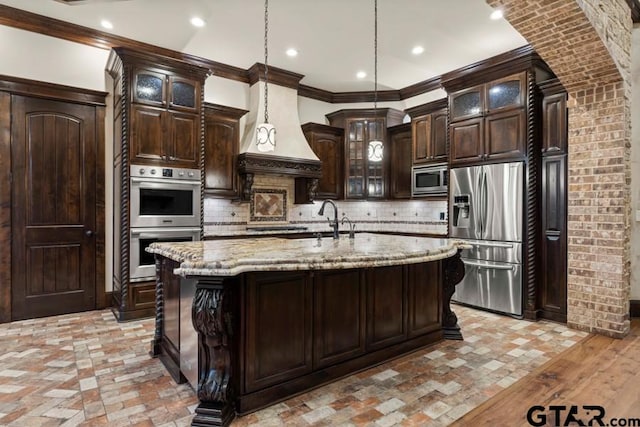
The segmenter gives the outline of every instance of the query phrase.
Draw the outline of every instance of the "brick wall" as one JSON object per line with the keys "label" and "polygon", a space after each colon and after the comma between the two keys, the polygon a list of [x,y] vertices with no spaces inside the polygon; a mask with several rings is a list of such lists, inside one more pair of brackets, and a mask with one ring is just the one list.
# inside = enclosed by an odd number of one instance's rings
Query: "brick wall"
{"label": "brick wall", "polygon": [[629,332],[630,179],[630,144],[631,140],[630,115],[631,89],[630,60],[632,20],[625,0],[527,0],[486,0],[490,6],[504,8],[506,20],[531,44],[557,75],[569,92],[569,162],[568,251],[568,324],[574,328],[619,337]]}

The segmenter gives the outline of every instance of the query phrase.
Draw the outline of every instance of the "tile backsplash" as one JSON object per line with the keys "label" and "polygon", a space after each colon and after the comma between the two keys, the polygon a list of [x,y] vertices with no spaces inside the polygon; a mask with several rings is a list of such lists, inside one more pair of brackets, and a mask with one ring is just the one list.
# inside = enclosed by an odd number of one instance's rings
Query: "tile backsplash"
{"label": "tile backsplash", "polygon": [[[335,201],[338,208],[339,218],[346,216],[356,224],[356,231],[390,231],[447,234],[447,201],[421,199],[416,200],[380,201]],[[234,202],[229,200],[206,197],[204,203],[204,216],[205,236],[238,234],[246,230],[247,225],[257,225],[251,219],[249,203]],[[318,215],[322,200],[311,204],[293,205],[293,186],[284,184],[282,179],[267,179],[254,182],[254,188],[281,188],[287,190],[287,212],[285,221],[275,221],[271,224],[305,226],[310,231],[329,231],[326,215],[333,219],[333,209],[327,205],[324,217]]]}

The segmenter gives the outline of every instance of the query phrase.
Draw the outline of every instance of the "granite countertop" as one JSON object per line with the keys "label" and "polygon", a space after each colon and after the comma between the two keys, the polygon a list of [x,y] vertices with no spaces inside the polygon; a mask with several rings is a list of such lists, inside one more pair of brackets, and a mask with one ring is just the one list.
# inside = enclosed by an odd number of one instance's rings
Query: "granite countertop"
{"label": "granite countertop", "polygon": [[453,239],[358,233],[353,240],[344,235],[336,240],[326,237],[321,239],[313,238],[296,239],[276,238],[214,240],[195,242],[165,243],[153,243],[146,250],[151,253],[159,254],[180,263],[180,267],[174,271],[177,275],[231,276],[250,271],[276,271],[342,269],[386,266],[425,262],[447,258],[454,255],[458,249],[467,247],[462,242]]}

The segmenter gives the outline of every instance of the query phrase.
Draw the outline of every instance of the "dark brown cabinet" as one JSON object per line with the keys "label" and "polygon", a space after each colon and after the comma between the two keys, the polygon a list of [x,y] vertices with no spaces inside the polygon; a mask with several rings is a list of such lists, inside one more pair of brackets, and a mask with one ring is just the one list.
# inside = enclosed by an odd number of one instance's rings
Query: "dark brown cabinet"
{"label": "dark brown cabinet", "polygon": [[[386,186],[387,174],[385,157],[389,154],[387,144],[387,128],[401,123],[404,115],[401,111],[386,108],[375,110],[371,109],[363,110],[342,110],[326,115],[332,126],[341,127],[345,132],[345,153],[344,157],[345,165],[345,199],[385,198],[388,192]],[[370,144],[373,140],[381,142],[381,146]]]}
{"label": "dark brown cabinet", "polygon": [[130,281],[131,246],[130,241],[130,171],[132,165],[152,165],[201,169],[200,159],[204,133],[202,115],[202,92],[205,78],[209,73],[208,69],[174,59],[126,48],[114,48],[111,53],[107,65],[107,71],[113,79],[114,108],[113,113],[113,167],[114,213],[113,268],[114,272],[112,297],[115,315],[120,321],[152,316],[155,311],[155,281]]}
{"label": "dark brown cabinet", "polygon": [[305,123],[302,127],[303,132],[311,148],[318,157],[322,163],[322,176],[319,180],[315,198],[322,199],[342,199],[344,192],[344,168],[343,164],[344,152],[344,129],[315,123]]}
{"label": "dark brown cabinet", "polygon": [[408,123],[389,128],[389,150],[390,155],[389,168],[390,197],[396,199],[407,198],[411,198],[412,146],[412,125]]}
{"label": "dark brown cabinet", "polygon": [[[244,414],[328,382],[381,363],[443,339],[443,312],[449,308],[448,298],[443,295],[444,280],[444,268],[451,270],[451,261],[462,267],[458,258],[415,264],[351,269],[247,272],[234,276],[195,276],[184,278],[173,274],[176,263],[156,254],[156,264],[160,269],[156,330],[152,342],[152,355],[159,357],[177,383],[188,381],[210,384],[209,380],[215,375],[216,394],[200,393],[201,404],[222,403],[225,397],[237,414]],[[194,328],[198,333],[198,379],[180,369],[182,359],[188,367],[193,357],[189,341],[194,338]],[[178,304],[181,290],[195,291],[193,305]],[[223,383],[230,388],[217,387]]]}
{"label": "dark brown cabinet", "polygon": [[451,164],[467,164],[490,160],[520,160],[525,158],[527,95],[526,89],[527,72],[521,72],[483,84],[453,92],[449,95],[450,113],[450,138]]}
{"label": "dark brown cabinet", "polygon": [[538,294],[538,306],[541,317],[566,323],[567,313],[567,164],[568,137],[566,100],[567,93],[556,78],[539,85],[543,93],[542,108],[542,145],[541,149],[542,159],[541,184],[541,237],[540,276]]}
{"label": "dark brown cabinet", "polygon": [[567,233],[566,226],[567,220],[566,155],[555,155],[542,158],[542,202],[541,207],[542,237],[540,270],[541,274],[539,298],[539,306],[542,317],[561,322],[566,322],[567,310]]}
{"label": "dark brown cabinet", "polygon": [[405,340],[406,336],[407,302],[405,270],[403,266],[394,266],[366,270],[367,278],[367,349],[371,350],[381,348]]}
{"label": "dark brown cabinet", "polygon": [[568,126],[567,123],[567,94],[565,92],[544,96],[542,104],[543,125],[542,140],[542,153],[546,155],[566,153],[567,149]]}
{"label": "dark brown cabinet", "polygon": [[131,110],[132,124],[131,147],[131,161],[136,164],[158,164],[197,169],[199,161],[199,136],[198,131],[200,127],[199,114],[176,112],[171,112],[153,107],[133,105]]}
{"label": "dark brown cabinet", "polygon": [[320,271],[315,274],[314,291],[314,369],[335,364],[365,354],[365,288],[361,270],[335,270],[333,271]]}
{"label": "dark brown cabinet", "polygon": [[312,370],[312,283],[308,274],[304,272],[294,272],[265,274],[253,273],[247,275],[247,329],[249,333],[246,338],[245,389],[249,392],[304,375]]}
{"label": "dark brown cabinet", "polygon": [[136,68],[133,74],[131,124],[132,128],[131,141],[131,161],[140,164],[162,164],[194,169],[199,167],[200,125],[200,100],[201,84],[197,81],[155,71],[145,68]]}
{"label": "dark brown cabinet", "polygon": [[240,135],[239,120],[248,111],[239,109],[212,104],[205,104],[205,117],[204,170],[205,193],[216,197],[235,198],[239,196],[238,191],[237,157],[240,143]]}
{"label": "dark brown cabinet", "polygon": [[448,149],[447,145],[448,127],[448,100],[445,98],[439,100],[407,109],[406,113],[412,118],[411,122],[412,130],[412,164],[416,165],[432,163],[446,163],[448,160]]}
{"label": "dark brown cabinet", "polygon": [[422,278],[428,277],[432,280],[442,282],[441,272],[436,263],[427,263],[425,264],[412,264],[407,266],[407,278],[408,312],[407,327],[408,337],[410,338],[434,331],[441,327],[441,307],[439,303],[442,299],[441,291],[440,287],[420,286]]}

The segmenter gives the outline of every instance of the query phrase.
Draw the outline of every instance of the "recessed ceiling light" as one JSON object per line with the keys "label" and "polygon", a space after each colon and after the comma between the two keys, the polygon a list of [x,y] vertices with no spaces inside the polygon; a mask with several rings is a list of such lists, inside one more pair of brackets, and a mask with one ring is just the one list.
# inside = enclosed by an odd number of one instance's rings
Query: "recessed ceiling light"
{"label": "recessed ceiling light", "polygon": [[113,24],[109,21],[105,19],[102,19],[100,23],[103,28],[108,29],[113,29]]}
{"label": "recessed ceiling light", "polygon": [[414,47],[413,47],[411,52],[415,55],[419,55],[423,53],[424,52],[424,48],[421,46],[416,46]]}
{"label": "recessed ceiling light", "polygon": [[503,18],[503,11],[499,9],[497,9],[492,12],[490,16],[490,19],[494,20],[498,20],[502,18]]}
{"label": "recessed ceiling light", "polygon": [[298,55],[298,51],[297,50],[293,48],[290,48],[286,50],[286,52],[287,56],[292,57],[294,57]]}
{"label": "recessed ceiling light", "polygon": [[364,79],[367,75],[367,73],[363,71],[359,71],[356,73],[356,77],[359,79]]}
{"label": "recessed ceiling light", "polygon": [[205,26],[205,22],[202,18],[195,16],[197,17],[192,17],[190,21],[193,26],[198,27],[203,27]]}

